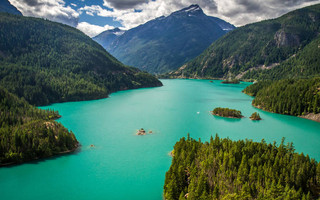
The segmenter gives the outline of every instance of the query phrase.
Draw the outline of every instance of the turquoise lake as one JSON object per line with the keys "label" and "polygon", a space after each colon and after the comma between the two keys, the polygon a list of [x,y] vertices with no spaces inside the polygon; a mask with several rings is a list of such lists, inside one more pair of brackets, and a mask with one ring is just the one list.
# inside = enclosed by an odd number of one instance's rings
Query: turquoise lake
{"label": "turquoise lake", "polygon": [[[219,80],[212,83],[207,80],[162,80],[164,87],[123,91],[111,94],[110,98],[92,101],[63,103],[44,107],[60,111],[62,118],[58,120],[70,130],[74,132],[82,146],[76,153],[10,167],[0,168],[0,191],[1,199],[19,200],[44,199],[48,200],[65,199],[81,200],[82,199],[161,200],[165,174],[171,164],[171,158],[168,154],[173,148],[174,144],[182,137],[186,137],[188,132],[194,138],[199,138],[203,141],[209,140],[211,135],[218,133],[220,137],[228,137],[235,140],[248,138],[258,142],[264,138],[267,142],[280,141],[282,137],[286,137],[286,142],[293,142],[297,152],[307,154],[318,161],[320,160],[320,123],[295,117],[276,114],[265,112],[255,108],[250,104],[253,98],[240,92],[250,83],[243,83],[236,85],[221,84]],[[208,112],[216,107],[227,107],[241,110],[246,119],[227,119],[213,116]],[[254,112],[259,112],[263,120],[258,122],[253,122],[248,117]],[[134,135],[139,128],[143,128],[147,131],[152,130],[153,134],[142,136]],[[90,147],[92,143],[94,147]]]}

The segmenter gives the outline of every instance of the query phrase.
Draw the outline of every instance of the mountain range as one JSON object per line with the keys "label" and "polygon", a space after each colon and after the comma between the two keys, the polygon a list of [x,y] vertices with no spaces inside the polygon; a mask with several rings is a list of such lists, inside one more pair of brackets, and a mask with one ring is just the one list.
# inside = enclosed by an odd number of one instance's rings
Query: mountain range
{"label": "mountain range", "polygon": [[22,15],[22,13],[7,0],[1,0],[0,3],[0,12],[9,13],[17,15]]}
{"label": "mountain range", "polygon": [[200,55],[191,61],[182,66],[176,71],[170,73],[164,77],[187,78],[222,78],[227,79],[231,78],[246,79],[276,79],[314,76],[320,73],[320,39],[319,35],[320,29],[320,4],[318,4],[290,12],[278,18],[246,25],[230,32],[216,41]]}
{"label": "mountain range", "polygon": [[198,5],[193,5],[175,12],[166,17],[162,16],[123,33],[119,35],[119,30],[113,30],[104,32],[93,38],[115,57],[125,64],[137,67],[143,70],[153,73],[161,73],[176,69],[183,64],[197,56],[203,51],[214,41],[229,31],[235,29],[233,25],[218,18],[207,16]]}

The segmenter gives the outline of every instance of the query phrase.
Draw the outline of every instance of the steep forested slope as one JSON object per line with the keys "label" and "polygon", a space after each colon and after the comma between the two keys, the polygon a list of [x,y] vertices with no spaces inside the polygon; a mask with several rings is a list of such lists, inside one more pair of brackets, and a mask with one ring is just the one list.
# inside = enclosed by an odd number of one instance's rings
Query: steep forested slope
{"label": "steep forested slope", "polygon": [[41,19],[17,16],[3,13],[0,14],[0,84],[11,92],[25,98],[29,103],[37,105],[42,105],[57,102],[96,99],[105,97],[112,92],[120,90],[135,88],[158,86],[162,85],[161,82],[152,76],[133,68],[126,67],[107,52],[97,43],[77,29],[62,24],[56,23]]}
{"label": "steep forested slope", "polygon": [[320,72],[320,36],[313,40],[308,44],[300,51],[296,54],[291,57],[280,64],[280,65],[268,70],[257,69],[248,71],[242,78],[244,79],[277,80],[281,79],[296,78],[310,78],[315,76],[319,76]]}
{"label": "steep forested slope", "polygon": [[70,132],[60,124],[53,120],[60,117],[58,112],[41,110],[32,106],[25,101],[10,93],[7,90],[0,87],[0,125],[1,123],[0,132],[0,165],[11,163],[17,163],[50,156],[71,151],[77,148],[78,142],[72,132]]}

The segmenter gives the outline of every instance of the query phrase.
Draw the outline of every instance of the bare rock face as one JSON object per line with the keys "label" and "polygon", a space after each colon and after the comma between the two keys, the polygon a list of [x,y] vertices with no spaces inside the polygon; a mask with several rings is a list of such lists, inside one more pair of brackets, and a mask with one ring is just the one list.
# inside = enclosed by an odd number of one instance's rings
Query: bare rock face
{"label": "bare rock face", "polygon": [[291,33],[287,33],[282,29],[275,33],[274,39],[276,43],[277,47],[289,46],[290,47],[299,46],[300,44],[300,39],[298,35]]}
{"label": "bare rock face", "polygon": [[139,135],[146,135],[146,131],[142,128],[139,130],[138,130],[136,134]]}
{"label": "bare rock face", "polygon": [[310,114],[307,114],[299,116],[299,117],[312,120],[315,121],[320,122],[320,113],[316,114],[312,113],[308,113]]}

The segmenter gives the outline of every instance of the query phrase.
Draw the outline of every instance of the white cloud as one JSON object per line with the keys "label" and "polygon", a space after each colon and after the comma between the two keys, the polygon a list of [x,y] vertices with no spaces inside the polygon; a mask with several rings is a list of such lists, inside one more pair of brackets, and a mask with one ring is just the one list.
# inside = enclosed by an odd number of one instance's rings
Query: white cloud
{"label": "white cloud", "polygon": [[114,29],[115,27],[107,25],[103,26],[101,26],[90,24],[86,22],[80,22],[77,26],[77,28],[86,34],[91,37],[93,37],[106,30]]}
{"label": "white cloud", "polygon": [[62,0],[9,0],[11,4],[15,6],[24,16],[30,16],[49,19],[50,20],[59,22],[70,25],[75,27],[78,23],[79,13],[75,10],[69,6],[65,6],[65,2]]}
{"label": "white cloud", "polygon": [[[31,16],[43,18],[67,24],[78,28],[90,36],[97,34],[101,31],[105,30],[113,26],[98,26],[83,22],[78,25],[79,15],[84,12],[92,16],[96,15],[104,17],[112,17],[115,21],[119,21],[123,25],[124,29],[129,29],[161,16],[167,16],[173,12],[194,4],[199,4],[207,15],[218,17],[231,23],[237,26],[241,26],[250,23],[272,18],[278,17],[292,10],[316,3],[320,3],[320,0],[105,0],[101,1],[103,5],[99,5],[85,6],[75,11],[76,3],[66,7],[65,0],[9,0],[11,4],[18,8],[24,16]],[[138,10],[141,12],[134,12]]]}
{"label": "white cloud", "polygon": [[[250,23],[272,18],[278,17],[292,10],[316,3],[320,3],[320,0],[244,0],[177,0],[158,0],[154,1],[148,0],[104,0],[104,5],[112,9],[111,11],[100,7],[91,6],[91,13],[94,13],[100,16],[112,17],[116,20],[121,22],[126,29],[131,28],[163,15],[166,16],[175,11],[186,7],[192,4],[199,4],[207,15],[218,17],[227,21],[237,26],[241,26]],[[141,12],[134,12],[135,9],[141,10]]]}

